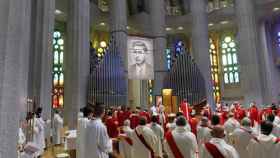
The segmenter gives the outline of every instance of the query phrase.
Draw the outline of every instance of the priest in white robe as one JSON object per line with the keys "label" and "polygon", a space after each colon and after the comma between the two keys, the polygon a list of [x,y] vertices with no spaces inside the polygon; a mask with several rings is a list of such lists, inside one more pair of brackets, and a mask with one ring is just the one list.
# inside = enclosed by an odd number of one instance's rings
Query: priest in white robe
{"label": "priest in white robe", "polygon": [[130,127],[130,120],[125,120],[124,122],[124,126],[123,126],[121,131],[121,135],[124,135],[123,140],[122,138],[119,145],[120,145],[119,149],[120,147],[120,154],[122,157],[123,158],[133,158],[133,147],[132,149],[133,143],[131,137],[131,136],[133,132],[133,131]]}
{"label": "priest in white robe", "polygon": [[139,124],[135,129],[133,133],[132,134],[131,138],[133,142],[133,158],[150,158],[155,157],[155,158],[159,157],[160,153],[158,151],[158,147],[159,149],[157,142],[158,142],[157,137],[153,131],[147,126],[146,125],[146,118],[144,117],[140,117]]}
{"label": "priest in white robe", "polygon": [[271,135],[271,133],[273,129],[273,125],[272,123],[268,121],[265,121],[261,123],[261,134],[255,139],[251,140],[248,146],[248,154],[249,154],[248,158],[279,158],[280,152],[280,140],[275,137],[276,136]]}
{"label": "priest in white robe", "polygon": [[231,136],[233,141],[233,145],[238,152],[240,157],[241,158],[248,158],[249,154],[248,153],[247,147],[251,140],[257,138],[257,134],[253,132],[252,128],[251,127],[251,120],[248,118],[243,118],[241,122],[241,127],[235,129]]}
{"label": "priest in white robe", "polygon": [[33,137],[33,141],[37,146],[39,150],[35,155],[38,157],[42,155],[43,155],[45,147],[46,147],[45,140],[45,122],[41,116],[42,112],[42,108],[39,107],[36,112],[36,115],[34,119],[34,125],[33,130],[34,132]]}
{"label": "priest in white robe", "polygon": [[202,117],[201,122],[200,120],[200,124],[197,129],[197,138],[198,146],[201,147],[203,143],[204,143],[210,140],[211,138],[211,129],[209,127],[209,121],[207,117]]}
{"label": "priest in white robe", "polygon": [[112,153],[113,149],[112,148],[112,141],[109,137],[108,135],[106,126],[103,123],[101,119],[104,115],[105,111],[105,106],[101,104],[96,104],[94,110],[94,116],[95,118],[90,120],[87,125],[86,127],[85,134],[86,141],[85,142],[85,154],[87,158],[107,158],[109,157],[109,153]]}
{"label": "priest in white robe", "polygon": [[223,158],[239,158],[239,154],[238,153],[233,146],[230,145],[226,143],[225,139],[224,141],[225,134],[223,126],[217,125],[215,126],[214,126],[211,132],[212,137],[209,142],[207,142],[202,145],[202,149],[200,153],[200,158],[218,158],[216,157]]}
{"label": "priest in white robe", "polygon": [[157,137],[158,151],[160,157],[162,157],[162,153],[163,155],[162,150],[163,150],[162,145],[164,137],[164,131],[162,127],[163,126],[160,126],[157,122],[158,118],[157,115],[153,115],[151,119],[152,122],[151,123],[149,126],[153,132],[154,132]]}
{"label": "priest in white robe", "polygon": [[240,127],[240,123],[234,118],[234,114],[233,113],[229,113],[228,117],[229,117],[227,121],[224,123],[224,127],[226,134],[226,141],[231,144],[232,144],[232,140],[230,140],[230,136],[235,129],[239,127]]}
{"label": "priest in white robe", "polygon": [[61,138],[61,134],[63,127],[63,118],[60,116],[59,111],[56,110],[54,115],[53,122],[53,136],[54,144],[56,145],[60,145],[62,143]]}
{"label": "priest in white robe", "polygon": [[87,158],[87,156],[85,154],[85,142],[87,138],[85,136],[85,132],[87,125],[88,124],[90,120],[88,119],[92,117],[92,112],[91,108],[86,107],[82,109],[82,113],[79,113],[78,121],[77,132],[77,150],[77,158]]}
{"label": "priest in white robe", "polygon": [[164,148],[168,156],[168,158],[197,158],[198,150],[197,142],[194,134],[189,131],[185,129],[186,123],[187,122],[185,118],[186,117],[181,116],[176,119],[176,128],[172,131],[170,131],[166,134],[166,138],[164,142]]}

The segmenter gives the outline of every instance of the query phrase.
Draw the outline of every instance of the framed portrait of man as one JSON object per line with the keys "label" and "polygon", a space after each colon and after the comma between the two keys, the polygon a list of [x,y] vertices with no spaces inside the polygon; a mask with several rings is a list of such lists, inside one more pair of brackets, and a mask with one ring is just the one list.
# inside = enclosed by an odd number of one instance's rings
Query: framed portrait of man
{"label": "framed portrait of man", "polygon": [[153,80],[154,78],[154,69],[153,48],[153,40],[148,38],[139,37],[133,36],[129,36],[128,39],[127,47],[128,59],[128,78],[130,79],[143,80]]}

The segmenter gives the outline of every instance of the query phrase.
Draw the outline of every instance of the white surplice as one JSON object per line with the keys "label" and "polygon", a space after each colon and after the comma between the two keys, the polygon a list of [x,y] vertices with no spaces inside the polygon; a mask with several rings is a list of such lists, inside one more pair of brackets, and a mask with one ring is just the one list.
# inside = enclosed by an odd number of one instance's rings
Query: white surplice
{"label": "white surplice", "polygon": [[[217,138],[211,138],[209,142],[217,147],[217,148],[225,158],[239,158],[239,154],[238,153],[233,146],[230,145],[226,143],[227,142],[223,139]],[[205,147],[204,143],[202,146],[202,149],[200,153],[200,158],[214,158]]]}
{"label": "white surplice", "polygon": [[279,125],[275,123],[273,123],[273,127],[272,134],[276,137],[280,137],[280,125]]}
{"label": "white surplice", "polygon": [[210,131],[211,133],[211,129],[209,127],[199,126],[198,125],[197,132],[197,140],[199,148],[201,148],[202,144],[209,141],[212,137]]}
{"label": "white surplice", "polygon": [[[196,158],[197,156],[198,148],[196,138],[194,134],[187,130],[186,129],[185,127],[177,127],[172,131],[172,135],[175,142],[182,155],[185,157],[183,158]],[[168,158],[175,158],[175,157],[166,139],[164,142],[164,148],[167,154],[168,154]]]}
{"label": "white surplice", "polygon": [[109,137],[107,133],[107,129],[105,125],[102,122],[100,118],[96,118],[95,120],[90,120],[87,125],[86,127],[85,134],[85,154],[86,158],[109,158],[108,153],[112,152],[112,141]]}
{"label": "white surplice", "polygon": [[[146,126],[140,126],[142,125],[138,126],[137,126],[135,130],[136,130],[138,134],[143,136],[146,142],[151,148],[155,153],[153,153],[157,156],[160,154],[155,152],[159,151],[158,150],[157,137],[154,133],[150,128]],[[131,138],[133,142],[133,158],[151,158],[151,152],[146,147],[140,140],[136,134],[136,132],[134,131],[131,136]]]}
{"label": "white surplice", "polygon": [[44,150],[45,146],[46,148],[45,139],[45,122],[41,117],[39,118],[34,118],[34,127],[33,142],[36,144],[39,149],[39,150],[36,154],[36,156],[39,156],[43,154]]}
{"label": "white surplice", "polygon": [[228,143],[232,144],[232,140],[230,140],[230,136],[235,129],[239,127],[240,127],[240,123],[234,118],[232,118],[234,117],[230,118],[224,123],[224,127],[226,134],[226,139],[225,139]]}
{"label": "white surplice", "polygon": [[[133,158],[133,150],[132,145],[130,145],[127,141],[123,140],[121,140],[119,144],[120,148],[119,146],[120,150],[120,154],[122,157],[123,158]],[[132,134],[134,131],[128,126],[124,126],[123,129],[124,134],[128,137],[130,138]]]}
{"label": "white surplice", "polygon": [[158,147],[157,152],[158,152],[160,157],[162,157],[162,153],[163,155],[162,151],[163,149],[162,145],[164,137],[164,132],[163,128],[158,124],[156,123],[152,123],[151,122],[150,127],[157,137],[157,139],[158,143],[157,141]]}
{"label": "white surplice", "polygon": [[239,154],[240,158],[248,158],[248,151],[247,149],[248,145],[252,139],[256,138],[257,136],[250,127],[243,127],[242,125],[242,127],[235,129],[231,136],[233,141],[233,145]]}
{"label": "white surplice", "polygon": [[59,145],[57,144],[61,144],[61,131],[63,128],[63,121],[62,117],[58,114],[54,114],[53,123],[53,136],[54,144]]}
{"label": "white surplice", "polygon": [[81,117],[78,119],[77,134],[77,158],[88,158],[85,155],[85,139],[86,141],[85,132],[86,128],[89,121],[89,119],[87,118]]}
{"label": "white surplice", "polygon": [[260,134],[257,138],[258,141],[254,140],[251,140],[248,146],[248,154],[249,154],[248,158],[279,158],[280,154],[280,143],[275,143],[277,138],[272,135],[267,136],[262,134]]}

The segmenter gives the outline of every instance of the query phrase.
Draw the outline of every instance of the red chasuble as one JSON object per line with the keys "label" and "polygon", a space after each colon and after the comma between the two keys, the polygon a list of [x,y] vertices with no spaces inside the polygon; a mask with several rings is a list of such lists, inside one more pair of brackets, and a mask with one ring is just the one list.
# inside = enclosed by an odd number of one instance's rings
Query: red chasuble
{"label": "red chasuble", "polygon": [[130,123],[132,124],[130,124],[132,129],[136,128],[138,126],[139,122],[139,115],[137,114],[131,114],[129,120],[130,118]]}
{"label": "red chasuble", "polygon": [[116,118],[110,117],[108,119],[107,117],[106,123],[108,134],[110,138],[117,138],[119,133],[118,130],[118,120]]}
{"label": "red chasuble", "polygon": [[170,131],[165,135],[166,137],[167,142],[169,146],[169,147],[171,150],[175,158],[184,158],[183,154],[182,154],[177,145],[174,139],[171,131]]}
{"label": "red chasuble", "polygon": [[196,137],[197,135],[197,130],[198,120],[194,117],[190,119],[189,124],[190,122],[191,131]]}

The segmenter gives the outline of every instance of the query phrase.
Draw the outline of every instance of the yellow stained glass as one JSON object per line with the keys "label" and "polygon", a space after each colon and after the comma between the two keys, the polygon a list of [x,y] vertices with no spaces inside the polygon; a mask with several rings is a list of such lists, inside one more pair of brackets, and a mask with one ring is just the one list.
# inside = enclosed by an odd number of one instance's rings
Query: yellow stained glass
{"label": "yellow stained glass", "polygon": [[64,74],[60,74],[59,83],[60,86],[63,86],[64,82]]}
{"label": "yellow stained glass", "polygon": [[63,95],[60,95],[59,98],[59,106],[63,106],[64,101],[63,100]]}

